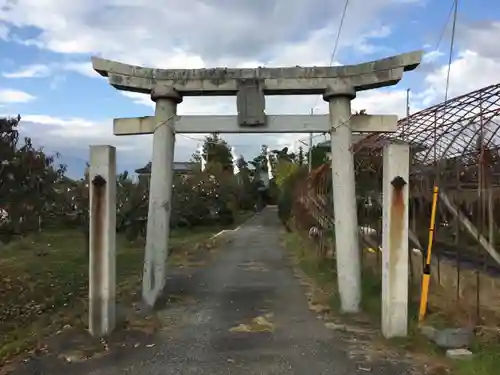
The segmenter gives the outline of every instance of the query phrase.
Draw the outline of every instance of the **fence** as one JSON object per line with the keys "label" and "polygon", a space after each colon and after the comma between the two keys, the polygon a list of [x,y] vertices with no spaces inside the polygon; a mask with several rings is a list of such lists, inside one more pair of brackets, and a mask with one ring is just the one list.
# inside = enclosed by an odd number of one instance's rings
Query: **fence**
{"label": "fence", "polygon": [[[370,135],[352,146],[355,154],[357,207],[363,265],[379,276],[381,272],[382,215],[382,147],[395,138],[409,142],[411,153],[410,191],[409,215],[410,231],[409,237],[411,294],[415,301],[419,299],[419,291],[428,237],[433,185],[437,184],[440,189],[432,261],[432,279],[429,300],[429,314],[445,315],[459,324],[496,325],[500,317],[500,235],[499,231],[500,213],[500,127],[496,121],[500,115],[500,84],[490,86],[427,109],[400,121],[397,134]],[[315,226],[321,229],[319,252],[325,261],[334,256],[334,242],[331,235],[334,231],[331,173],[330,165],[323,165],[312,172],[296,189],[294,210],[297,225],[304,229]]]}

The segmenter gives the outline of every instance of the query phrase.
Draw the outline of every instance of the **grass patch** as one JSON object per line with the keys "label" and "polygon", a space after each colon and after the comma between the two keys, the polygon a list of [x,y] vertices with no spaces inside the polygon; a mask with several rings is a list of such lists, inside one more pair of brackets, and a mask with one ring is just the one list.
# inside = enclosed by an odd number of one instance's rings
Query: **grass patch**
{"label": "grass patch", "polygon": [[500,343],[497,336],[496,342],[489,342],[485,341],[480,343],[476,343],[471,349],[475,356],[470,360],[459,361],[454,364],[453,369],[453,375],[497,375],[500,370]]}
{"label": "grass patch", "polygon": [[[295,260],[304,273],[322,288],[328,291],[330,307],[336,312],[340,312],[340,297],[338,293],[336,265],[334,261],[329,260],[319,259],[316,254],[313,243],[296,232],[292,232],[285,235],[285,243],[287,248],[292,251]],[[381,279],[369,270],[364,269],[362,280],[362,310],[375,321],[380,320],[381,300]]]}
{"label": "grass patch", "polygon": [[[334,318],[353,327],[368,328],[368,331],[377,332],[380,327],[381,317],[381,304],[382,282],[381,277],[369,264],[364,264],[362,271],[362,298],[361,302],[362,312],[358,314],[341,314],[340,307],[340,297],[338,293],[336,265],[333,260],[318,259],[314,243],[304,236],[297,232],[285,233],[285,245],[292,252],[294,260],[301,269],[313,282],[317,286],[321,288],[323,294],[327,293],[326,301]],[[419,333],[417,325],[417,317],[418,305],[410,304],[409,309],[410,318],[409,337],[401,339],[384,339],[380,333],[373,336],[371,340],[371,345],[375,349],[389,350],[398,353],[402,350],[413,352],[425,358],[426,362],[440,369],[443,367],[442,355],[437,347]]]}
{"label": "grass patch", "polygon": [[[420,333],[417,322],[418,312],[418,301],[411,301],[409,307],[409,334],[407,338],[385,339],[380,335],[372,344],[386,346],[394,349],[408,351],[428,364],[429,374],[475,375],[495,375],[499,373],[500,365],[500,336],[497,331],[493,334],[479,336],[471,349],[474,354],[473,360],[456,361],[452,363],[444,357],[444,350],[439,348]],[[318,259],[314,243],[306,237],[297,232],[285,233],[284,239],[286,248],[292,253],[294,261],[300,268],[315,284],[313,288],[317,286],[328,296],[321,301],[328,304],[331,312],[340,314],[340,302],[338,293],[336,267],[334,261]],[[371,326],[379,328],[381,319],[381,296],[382,284],[381,277],[368,264],[362,269],[362,307],[363,313],[355,316],[342,316],[342,321],[349,323],[363,323],[368,322]],[[434,313],[427,316],[426,323],[439,329],[450,326],[449,319],[441,314]]]}
{"label": "grass patch", "polygon": [[[0,252],[0,358],[1,364],[9,357],[20,353],[38,344],[43,337],[58,330],[67,325],[77,328],[87,327],[88,287],[88,268],[89,260],[85,245],[83,234],[75,230],[60,230],[33,234],[21,240],[15,241],[3,247]],[[138,299],[142,276],[144,252],[144,241],[140,240],[130,242],[121,236],[117,236],[117,301],[126,304]],[[187,230],[175,230],[171,232],[169,264],[182,265],[193,252],[206,249],[196,245],[205,241],[216,232],[221,231],[220,226]],[[238,222],[249,216],[242,215]]]}

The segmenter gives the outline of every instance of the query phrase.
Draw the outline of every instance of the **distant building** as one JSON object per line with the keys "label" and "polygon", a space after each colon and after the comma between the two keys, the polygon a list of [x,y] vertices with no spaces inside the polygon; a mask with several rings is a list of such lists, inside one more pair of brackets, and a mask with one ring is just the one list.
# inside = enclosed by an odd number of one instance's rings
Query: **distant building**
{"label": "distant building", "polygon": [[[182,175],[189,174],[196,170],[197,166],[200,163],[192,162],[174,162],[174,174]],[[149,176],[151,173],[151,162],[149,162],[145,167],[137,169],[134,171],[140,176]]]}

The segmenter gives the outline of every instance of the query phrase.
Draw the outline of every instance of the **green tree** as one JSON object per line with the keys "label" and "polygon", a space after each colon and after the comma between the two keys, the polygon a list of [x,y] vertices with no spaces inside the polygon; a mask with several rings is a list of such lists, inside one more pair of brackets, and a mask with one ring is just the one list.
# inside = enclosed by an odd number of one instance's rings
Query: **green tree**
{"label": "green tree", "polygon": [[233,171],[233,162],[230,148],[226,141],[223,140],[217,133],[213,133],[205,138],[205,141],[203,147],[203,153],[207,162],[207,170],[210,170],[211,166],[218,164],[223,171]]}
{"label": "green tree", "polygon": [[[220,165],[223,171],[233,171],[233,162],[230,148],[226,141],[225,141],[216,133],[206,136],[202,148],[202,153],[206,163],[206,170],[212,170],[214,165]],[[191,156],[191,161],[199,163],[201,169],[201,157],[197,151]]]}
{"label": "green tree", "polygon": [[329,162],[329,160],[327,154],[329,151],[329,147],[321,146],[321,144],[312,147],[310,152],[311,158],[311,164],[313,169],[318,167],[324,164]]}
{"label": "green tree", "polygon": [[298,183],[303,183],[307,176],[307,168],[298,164],[298,163],[293,160],[292,154],[289,154],[283,149],[276,166],[275,184],[279,190],[278,197],[278,215],[285,227],[289,230],[288,222],[291,216],[294,197],[294,192]]}
{"label": "green tree", "polygon": [[302,146],[299,147],[299,152],[297,156],[297,160],[299,164],[299,165],[303,165],[305,160],[304,151]]}
{"label": "green tree", "polygon": [[248,163],[242,155],[238,157],[237,161],[237,165],[240,171],[246,170],[247,172],[248,168]]}
{"label": "green tree", "polygon": [[[55,165],[56,157],[46,155],[43,150],[34,148],[30,138],[24,138],[23,142],[20,142],[18,127],[21,117],[15,118],[0,118],[0,210],[1,215],[0,222],[0,240],[7,241],[14,235],[23,235],[29,231],[40,230],[44,221],[59,214],[56,203],[61,195],[67,194],[65,190],[59,188],[64,180],[65,165]],[[8,215],[8,219],[4,216]]]}
{"label": "green tree", "polygon": [[254,166],[254,168],[258,171],[267,171],[267,145],[263,145],[262,144],[260,153],[256,157],[255,156],[251,162],[250,160],[250,164]]}
{"label": "green tree", "polygon": [[272,151],[275,156],[276,160],[276,163],[280,161],[286,161],[295,162],[297,156],[293,153],[289,153],[289,151],[288,147],[284,147],[283,149],[279,150],[274,150]]}

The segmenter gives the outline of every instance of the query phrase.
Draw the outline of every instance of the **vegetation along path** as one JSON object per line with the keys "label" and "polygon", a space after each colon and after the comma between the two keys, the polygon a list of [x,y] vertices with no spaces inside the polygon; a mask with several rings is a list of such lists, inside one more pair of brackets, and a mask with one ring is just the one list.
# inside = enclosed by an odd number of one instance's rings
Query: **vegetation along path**
{"label": "vegetation along path", "polygon": [[268,207],[234,231],[228,234],[228,239],[215,260],[205,267],[198,268],[187,277],[186,270],[178,270],[169,277],[167,294],[175,294],[192,301],[186,304],[167,304],[159,314],[165,328],[158,331],[151,339],[148,345],[140,345],[125,355],[103,357],[86,361],[85,369],[76,363],[70,364],[73,375],[80,372],[95,375],[128,374],[156,375],[163,374],[351,374],[364,373],[390,375],[410,374],[410,366],[396,361],[378,360],[351,352],[348,338],[336,331],[325,327],[325,322],[320,319],[309,309],[305,289],[298,280],[289,264],[287,254],[280,245],[280,227],[276,208]]}

